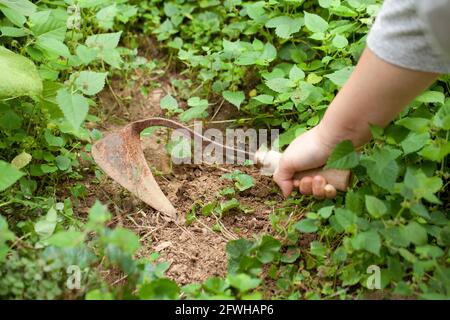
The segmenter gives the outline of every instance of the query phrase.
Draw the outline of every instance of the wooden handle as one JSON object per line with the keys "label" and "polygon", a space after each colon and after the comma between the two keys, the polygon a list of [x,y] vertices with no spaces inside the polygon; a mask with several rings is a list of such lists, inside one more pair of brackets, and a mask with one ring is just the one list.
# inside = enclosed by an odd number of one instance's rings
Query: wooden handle
{"label": "wooden handle", "polygon": [[[351,171],[347,170],[327,169],[323,169],[323,167],[314,169],[302,171],[295,174],[294,179],[299,180],[304,177],[308,176],[312,176],[319,175],[325,178],[328,184],[334,186],[337,190],[342,191],[346,191],[350,185],[351,179]],[[255,153],[254,158],[255,165],[262,167],[263,174],[271,175],[275,172],[278,167],[279,161],[282,155],[281,153],[275,151],[262,148]]]}

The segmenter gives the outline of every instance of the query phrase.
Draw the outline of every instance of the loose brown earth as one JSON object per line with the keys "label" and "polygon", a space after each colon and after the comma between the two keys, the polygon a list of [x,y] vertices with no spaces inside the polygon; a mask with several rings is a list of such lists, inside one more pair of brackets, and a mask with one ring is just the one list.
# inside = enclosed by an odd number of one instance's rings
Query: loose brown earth
{"label": "loose brown earth", "polygon": [[[164,140],[168,133],[161,130],[149,138],[143,138],[142,145],[147,159],[161,188],[179,212],[180,222],[167,221],[164,216],[144,204],[106,176],[100,183],[93,183],[93,179],[84,182],[89,194],[78,206],[78,213],[84,216],[96,198],[105,203],[114,214],[112,225],[124,226],[133,230],[140,236],[142,247],[139,253],[139,257],[145,257],[154,252],[160,252],[160,260],[171,262],[167,275],[181,285],[194,282],[201,282],[212,276],[222,276],[226,274],[227,260],[225,248],[227,241],[241,237],[252,238],[262,233],[270,232],[269,214],[275,209],[273,205],[266,204],[268,199],[280,204],[282,200],[270,178],[261,176],[257,169],[248,167],[203,165],[183,165],[171,166],[170,160],[164,150]],[[100,94],[99,108],[103,113],[102,125],[99,129],[104,133],[110,132],[129,122],[153,116],[165,116],[159,106],[159,102],[171,89],[168,81],[160,78],[163,86],[154,89],[145,97],[138,88],[149,84],[145,75],[137,75],[137,84],[131,89],[126,87],[121,80],[117,79]],[[251,213],[231,212],[219,220],[214,216],[205,217],[198,213],[197,220],[187,226],[183,219],[196,203],[206,204],[219,198],[218,193],[222,188],[233,186],[231,181],[220,179],[222,175],[236,169],[252,175],[255,183],[254,187],[235,196],[242,204],[255,210]],[[228,119],[236,113],[231,106],[224,105],[215,119]],[[115,283],[120,282],[122,276],[110,274],[105,277]],[[213,227],[218,222],[222,228],[221,232],[213,231]]]}

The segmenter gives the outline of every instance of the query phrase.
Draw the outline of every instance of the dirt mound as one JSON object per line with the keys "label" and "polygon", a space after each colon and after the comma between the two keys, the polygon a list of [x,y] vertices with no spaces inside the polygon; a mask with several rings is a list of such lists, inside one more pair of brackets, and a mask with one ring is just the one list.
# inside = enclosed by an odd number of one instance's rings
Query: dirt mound
{"label": "dirt mound", "polygon": [[[251,238],[270,229],[269,215],[275,208],[264,203],[270,199],[279,204],[282,200],[270,178],[260,176],[258,169],[247,167],[200,165],[182,165],[172,166],[163,146],[167,132],[160,130],[148,138],[141,139],[144,153],[160,187],[178,210],[182,222],[176,223],[167,221],[163,216],[134,197],[109,178],[105,177],[99,185],[88,181],[84,182],[89,195],[78,207],[79,214],[85,214],[96,199],[106,203],[114,214],[112,225],[124,226],[133,230],[140,236],[142,245],[139,256],[148,256],[155,251],[160,253],[160,260],[171,262],[167,275],[181,284],[203,281],[212,276],[222,276],[226,274],[227,261],[225,248],[227,241],[241,237]],[[114,130],[128,122],[149,117],[163,115],[158,103],[165,94],[164,86],[153,90],[145,98],[138,89],[122,88],[120,81],[114,81],[111,87],[104,90],[99,99],[107,119],[101,128],[104,133]],[[197,214],[197,219],[188,225],[183,222],[194,206],[204,204],[219,199],[218,193],[221,189],[233,186],[231,181],[220,179],[223,174],[231,172],[237,169],[253,176],[255,183],[254,187],[235,196],[243,205],[254,209],[252,213],[230,212],[220,219],[213,215],[207,217]],[[213,231],[216,225],[220,225],[220,230]],[[223,118],[224,114],[218,114],[218,119]],[[226,113],[228,108],[223,108],[222,112]]]}

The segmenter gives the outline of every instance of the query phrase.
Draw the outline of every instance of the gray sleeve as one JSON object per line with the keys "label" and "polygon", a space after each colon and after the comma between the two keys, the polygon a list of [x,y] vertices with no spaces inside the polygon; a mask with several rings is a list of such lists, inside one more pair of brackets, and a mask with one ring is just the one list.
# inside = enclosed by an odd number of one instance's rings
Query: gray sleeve
{"label": "gray sleeve", "polygon": [[385,0],[367,39],[367,46],[380,58],[395,65],[415,70],[439,73],[450,73],[450,0]]}

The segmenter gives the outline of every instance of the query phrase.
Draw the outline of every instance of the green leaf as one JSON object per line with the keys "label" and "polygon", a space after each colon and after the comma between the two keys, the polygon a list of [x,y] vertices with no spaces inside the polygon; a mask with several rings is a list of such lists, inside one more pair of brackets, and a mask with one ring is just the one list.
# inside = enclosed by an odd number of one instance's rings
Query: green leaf
{"label": "green leaf", "polygon": [[421,258],[427,258],[436,259],[442,257],[444,254],[444,252],[440,247],[431,245],[425,245],[423,246],[417,246],[415,249],[417,254],[419,254]]}
{"label": "green leaf", "polygon": [[96,49],[98,53],[98,58],[104,61],[113,67],[118,68],[121,64],[123,62],[118,51],[116,48],[120,39],[121,31],[116,33],[108,33],[93,35],[87,38],[85,43],[88,47]]}
{"label": "green leaf", "polygon": [[281,247],[281,242],[272,237],[268,235],[264,235],[262,238],[258,248],[257,255],[258,259],[263,263],[268,263],[273,261],[275,257],[278,253]]}
{"label": "green leaf", "polygon": [[417,151],[424,147],[427,143],[430,138],[430,136],[428,132],[421,133],[411,132],[410,133],[401,143],[401,146],[404,151],[405,154],[409,154]]}
{"label": "green leaf", "polygon": [[97,34],[90,36],[87,37],[86,42],[85,42],[87,46],[92,48],[96,48],[101,52],[105,52],[109,50],[112,50],[116,48],[119,42],[121,35],[122,32],[118,32],[114,33],[109,33]]}
{"label": "green leaf", "polygon": [[361,164],[366,167],[368,174],[372,181],[381,187],[389,191],[392,191],[397,178],[399,172],[399,168],[395,160],[397,158],[401,155],[401,151],[393,148],[387,147],[381,148],[375,148],[372,155],[364,157],[361,161]]}
{"label": "green leaf", "polygon": [[450,98],[445,105],[440,108],[434,117],[433,122],[435,126],[444,130],[450,130]]}
{"label": "green leaf", "polygon": [[216,293],[223,293],[229,286],[224,279],[217,277],[212,277],[208,279],[203,283],[203,287],[207,290]]}
{"label": "green leaf", "polygon": [[0,10],[5,16],[7,18],[14,24],[19,27],[22,27],[26,21],[27,20],[25,16],[21,14],[17,11],[8,7],[6,7],[0,6]]}
{"label": "green leaf", "polygon": [[223,175],[222,177],[223,179],[227,179],[235,181],[235,185],[238,190],[240,191],[244,191],[250,188],[255,185],[254,184],[253,177],[242,172],[238,170],[236,170],[231,173]]}
{"label": "green leaf", "polygon": [[397,124],[407,128],[412,131],[419,133],[424,133],[429,131],[429,126],[431,122],[431,120],[430,119],[420,118],[407,117],[399,120],[395,123]]}
{"label": "green leaf", "polygon": [[289,79],[295,82],[301,80],[305,78],[305,74],[303,70],[301,69],[296,65],[294,65],[291,69],[289,73]]}
{"label": "green leaf", "polygon": [[75,84],[77,88],[87,95],[94,95],[101,91],[104,87],[107,74],[106,72],[102,73],[90,71],[81,71],[75,81]]}
{"label": "green leaf", "polygon": [[333,211],[334,207],[335,206],[327,206],[325,207],[321,207],[323,208],[319,209],[318,214],[324,219],[328,219],[331,215]]}
{"label": "green leaf", "polygon": [[22,27],[26,20],[25,16],[29,16],[36,11],[36,6],[31,2],[27,0],[15,1],[17,0],[0,0],[0,11],[13,23],[19,27]]}
{"label": "green leaf", "polygon": [[296,247],[289,247],[285,253],[281,256],[281,262],[286,263],[294,263],[300,256],[300,248]]}
{"label": "green leaf", "polygon": [[349,210],[342,208],[338,208],[335,210],[335,214],[334,216],[337,223],[346,231],[350,231],[357,222],[358,218],[356,214]]}
{"label": "green leaf", "polygon": [[302,219],[302,220],[298,222],[294,225],[295,229],[303,233],[313,233],[317,231],[318,229],[317,224],[316,226],[316,221],[311,219]]}
{"label": "green leaf", "polygon": [[249,291],[249,290],[257,288],[261,282],[261,280],[257,278],[251,278],[249,275],[240,273],[240,274],[233,275],[229,275],[228,274],[227,279],[231,286],[237,289],[242,293]]}
{"label": "green leaf", "polygon": [[51,207],[44,218],[35,223],[34,228],[35,232],[38,234],[41,239],[46,239],[52,235],[56,227],[57,221],[57,214],[56,210],[52,207]]}
{"label": "green leaf", "polygon": [[60,42],[64,42],[67,29],[67,15],[64,11],[54,10],[41,10],[32,14],[29,19],[30,21],[30,29],[35,37],[52,38]]}
{"label": "green leaf", "polygon": [[344,86],[344,85],[352,73],[354,69],[354,67],[346,67],[342,69],[334,72],[324,76],[327,78],[331,80],[336,86],[340,87]]}
{"label": "green leaf", "polygon": [[326,9],[330,8],[331,4],[332,6],[333,0],[318,0],[319,5],[323,8],[328,8]]}
{"label": "green leaf", "polygon": [[307,78],[307,83],[312,84],[312,85],[320,83],[323,79],[323,77],[318,75],[314,73],[310,73]]}
{"label": "green leaf", "polygon": [[358,15],[359,14],[355,11],[343,5],[340,5],[336,6],[332,6],[330,9],[330,13],[334,14],[338,16],[345,17],[357,17]]}
{"label": "green leaf", "polygon": [[327,251],[327,247],[326,249],[325,245],[318,241],[312,241],[310,244],[310,253],[315,256],[320,257],[326,257]]}
{"label": "green leaf", "polygon": [[375,197],[374,196],[366,195],[365,198],[365,202],[367,211],[374,217],[376,218],[380,218],[382,216],[387,213],[387,208],[383,201],[382,201]]}
{"label": "green leaf", "polygon": [[114,22],[114,20],[118,13],[118,10],[115,3],[111,5],[103,8],[96,13],[96,20],[100,28],[101,28],[105,30],[112,29]]}
{"label": "green leaf", "polygon": [[206,99],[202,99],[198,97],[192,97],[187,101],[188,105],[188,106],[193,107],[207,107],[208,105],[208,101]]}
{"label": "green leaf", "polygon": [[20,129],[22,125],[22,118],[18,114],[11,110],[9,110],[0,116],[0,127],[9,131]]}
{"label": "green leaf", "polygon": [[13,0],[0,0],[0,6],[4,6],[16,11],[21,14],[25,16],[29,16],[35,12],[37,8],[37,6],[30,1],[28,0],[19,0],[21,1]]}
{"label": "green leaf", "polygon": [[63,138],[52,135],[49,130],[46,130],[44,134],[44,137],[46,141],[49,146],[57,147],[61,147],[64,146],[65,142]]}
{"label": "green leaf", "polygon": [[265,94],[261,94],[263,95],[259,95],[252,98],[253,99],[263,104],[269,104],[267,105],[273,104],[274,98],[273,96]]}
{"label": "green leaf", "polygon": [[279,93],[287,92],[288,91],[295,86],[294,82],[292,80],[283,78],[274,78],[266,81],[266,85],[272,90]]}
{"label": "green leaf", "polygon": [[233,198],[229,200],[221,203],[220,206],[220,212],[223,214],[233,209],[241,207],[239,201],[235,198]]}
{"label": "green leaf", "polygon": [[206,111],[208,107],[209,106],[200,106],[196,107],[192,107],[180,114],[179,119],[184,122],[187,122],[193,119],[195,119],[204,118],[208,116],[208,113]]}
{"label": "green leaf", "polygon": [[95,289],[86,293],[85,298],[85,300],[96,300],[94,301],[103,300],[114,300],[114,297],[112,293],[108,292],[103,292],[103,291],[99,289]]}
{"label": "green leaf", "polygon": [[139,238],[136,234],[129,230],[121,227],[118,227],[108,233],[105,240],[108,245],[113,245],[120,248],[124,251],[129,254],[134,254],[140,247],[140,243]]}
{"label": "green leaf", "polygon": [[0,263],[4,262],[5,259],[10,249],[9,245],[5,242],[14,240],[15,236],[14,233],[9,230],[7,221],[1,214],[0,217]]}
{"label": "green leaf", "polygon": [[338,34],[333,38],[332,43],[334,47],[341,49],[347,46],[348,44],[348,39],[343,36],[339,34]]}
{"label": "green leaf", "polygon": [[332,259],[333,257],[333,262],[337,263],[341,263],[346,261],[347,259],[347,252],[345,248],[341,246],[342,247],[337,248],[333,253]]}
{"label": "green leaf", "polygon": [[400,227],[389,227],[385,229],[381,232],[386,240],[387,241],[398,247],[406,247],[410,244],[409,240],[404,237],[402,230]]}
{"label": "green leaf", "polygon": [[321,17],[315,14],[307,13],[309,12],[304,12],[304,21],[306,26],[311,32],[318,33],[322,33],[328,30],[328,22],[326,21]]}
{"label": "green leaf", "polygon": [[427,159],[432,160],[430,161],[441,162],[449,153],[450,155],[450,141],[443,140],[439,139],[440,140],[432,140],[431,144],[427,145],[419,152],[419,156],[420,155]]}
{"label": "green leaf", "polygon": [[365,250],[379,256],[379,254],[381,246],[381,239],[377,232],[373,230],[368,230],[370,231],[362,232],[358,233],[352,240],[351,242],[353,247],[357,250]]}
{"label": "green leaf", "polygon": [[442,92],[436,91],[426,91],[416,98],[416,101],[424,103],[438,103],[443,105],[445,101],[445,96]]}
{"label": "green leaf", "polygon": [[35,66],[32,61],[5,48],[0,45],[0,69],[3,75],[9,75],[6,77],[2,77],[2,81],[0,81],[0,98],[9,98],[23,96],[37,96],[41,94],[43,87],[41,79]]}
{"label": "green leaf", "polygon": [[48,243],[55,246],[63,248],[71,248],[75,247],[84,241],[84,233],[79,231],[64,231],[53,234],[48,240]]}
{"label": "green leaf", "polygon": [[254,181],[252,176],[243,173],[239,173],[235,178],[235,185],[238,190],[242,192],[254,186]]}
{"label": "green leaf", "polygon": [[59,107],[63,113],[67,121],[72,125],[75,130],[79,129],[81,125],[84,121],[88,113],[89,107],[87,99],[81,95],[76,93],[72,95],[67,89],[63,88],[58,90],[56,98]]}
{"label": "green leaf", "polygon": [[111,219],[111,214],[108,212],[107,207],[102,204],[97,200],[96,201],[89,211],[89,217],[88,215],[89,222],[95,223],[96,224],[103,224]]}
{"label": "green leaf", "polygon": [[172,112],[177,113],[182,111],[179,107],[178,103],[176,99],[170,95],[166,95],[165,97],[161,99],[160,104],[161,109],[166,110],[168,110]]}
{"label": "green leaf", "polygon": [[248,16],[253,20],[258,21],[263,20],[265,13],[264,7],[265,5],[264,1],[256,1],[258,2],[250,3],[246,3],[244,7]]}
{"label": "green leaf", "polygon": [[97,54],[97,50],[88,47],[84,45],[78,45],[76,49],[76,54],[83,64],[87,65],[91,63],[92,61],[96,59],[98,52]]}
{"label": "green leaf", "polygon": [[285,39],[289,39],[295,33],[299,31],[304,24],[304,18],[293,18],[286,16],[280,16],[271,19],[266,22],[265,26],[269,28],[275,28],[275,32],[278,37]]}
{"label": "green leaf", "polygon": [[406,226],[402,228],[402,234],[407,240],[416,245],[423,245],[427,244],[428,240],[427,232],[425,228],[418,223],[414,221],[412,221]]}
{"label": "green leaf", "polygon": [[239,109],[240,109],[240,106],[245,99],[245,95],[244,92],[240,91],[235,92],[229,91],[224,91],[222,94],[225,100],[226,100],[235,106]]}
{"label": "green leaf", "polygon": [[277,57],[277,51],[275,47],[270,43],[266,43],[262,52],[258,57],[258,59],[254,62],[258,65],[267,66]]}
{"label": "green leaf", "polygon": [[230,259],[237,259],[243,256],[249,255],[251,250],[253,247],[253,243],[247,239],[241,238],[241,239],[229,241],[226,245],[226,251]]}
{"label": "green leaf", "polygon": [[415,263],[417,261],[417,257],[406,249],[404,248],[400,248],[399,250],[399,254],[406,260],[411,263]]}
{"label": "green leaf", "polygon": [[142,131],[141,132],[141,137],[149,137],[153,135],[156,132],[165,127],[159,126],[150,126],[152,127],[148,127]]}
{"label": "green leaf", "polygon": [[57,156],[55,159],[57,166],[59,169],[64,171],[70,168],[71,166],[71,160],[66,156],[59,155],[61,156]]}
{"label": "green leaf", "polygon": [[[210,216],[213,212],[213,211],[216,207],[218,202],[214,201],[203,206],[201,210],[201,214],[204,216]],[[234,192],[233,188],[232,191]]]}
{"label": "green leaf", "polygon": [[61,41],[54,38],[43,36],[38,37],[38,38],[36,42],[36,46],[51,56],[61,56],[67,58],[70,56],[70,52],[67,46]]}
{"label": "green leaf", "polygon": [[430,202],[435,203],[441,203],[441,201],[433,194],[439,191],[442,187],[443,183],[441,178],[436,176],[432,177],[427,176],[420,170],[414,170],[408,167],[405,174],[404,183],[405,187],[411,190],[415,198],[419,199],[423,198]]}
{"label": "green leaf", "polygon": [[0,161],[0,191],[2,191],[6,189],[12,185],[24,175],[24,174],[15,167],[12,165],[8,163],[1,160]]}
{"label": "green leaf", "polygon": [[348,169],[356,167],[358,165],[359,161],[358,155],[355,151],[352,142],[349,140],[345,140],[338,144],[333,151],[328,159],[327,163],[325,168],[344,169]]}
{"label": "green leaf", "polygon": [[168,279],[162,278],[164,279],[158,279],[154,280],[149,283],[142,284],[139,290],[139,297],[144,300],[174,300],[179,298],[179,288],[177,284],[173,281]]}
{"label": "green leaf", "polygon": [[2,34],[2,36],[11,37],[22,37],[27,35],[28,34],[25,29],[18,28],[12,27],[2,26],[1,28],[0,26],[0,30]]}
{"label": "green leaf", "polygon": [[42,172],[47,173],[52,173],[57,171],[59,169],[55,166],[46,164],[42,164],[41,166],[40,164],[40,167],[42,171]]}
{"label": "green leaf", "polygon": [[207,117],[208,113],[206,111],[208,107],[208,101],[204,99],[200,99],[199,97],[193,97],[188,100],[188,104],[191,108],[185,111],[181,114],[180,113],[179,119],[184,122],[187,122],[193,119],[198,118],[203,118]]}

